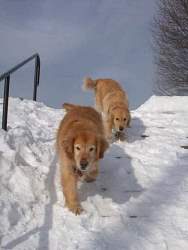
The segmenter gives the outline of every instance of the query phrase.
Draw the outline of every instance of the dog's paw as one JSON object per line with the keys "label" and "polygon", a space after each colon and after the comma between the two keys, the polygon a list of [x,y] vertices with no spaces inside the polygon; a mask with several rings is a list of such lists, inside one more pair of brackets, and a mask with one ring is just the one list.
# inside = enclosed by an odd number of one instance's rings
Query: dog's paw
{"label": "dog's paw", "polygon": [[76,215],[80,215],[84,210],[80,204],[75,204],[77,205],[67,205],[67,206],[71,212],[75,214]]}
{"label": "dog's paw", "polygon": [[124,132],[116,132],[114,135],[114,141],[119,141],[117,140],[124,141],[126,140],[126,136]]}
{"label": "dog's paw", "polygon": [[80,215],[84,210],[80,205],[76,207],[74,207],[72,212],[76,215]]}
{"label": "dog's paw", "polygon": [[85,179],[86,182],[88,183],[96,181],[96,178],[94,177],[87,176]]}
{"label": "dog's paw", "polygon": [[125,141],[126,140],[126,136],[123,132],[121,135],[120,133],[119,140],[121,141]]}

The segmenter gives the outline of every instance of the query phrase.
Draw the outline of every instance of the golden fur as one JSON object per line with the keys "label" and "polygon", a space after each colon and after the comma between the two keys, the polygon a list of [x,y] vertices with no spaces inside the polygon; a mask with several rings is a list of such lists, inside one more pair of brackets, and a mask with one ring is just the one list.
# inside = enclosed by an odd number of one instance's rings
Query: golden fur
{"label": "golden fur", "polygon": [[83,87],[85,90],[89,89],[93,89],[95,92],[95,101],[96,109],[100,112],[102,112],[104,117],[103,118],[105,129],[106,137],[109,139],[113,138],[112,137],[112,130],[115,130],[119,135],[122,134],[123,136],[123,130],[130,125],[131,116],[130,115],[129,109],[128,98],[126,93],[122,88],[119,83],[114,80],[110,79],[101,79],[93,80],[90,78],[85,78]]}
{"label": "golden fur", "polygon": [[65,199],[66,206],[75,214],[80,214],[83,210],[80,204],[77,192],[77,181],[80,179],[88,181],[94,181],[98,174],[98,162],[100,158],[103,158],[104,151],[108,148],[108,144],[104,136],[104,132],[101,115],[91,107],[78,106],[76,105],[65,103],[63,106],[67,112],[60,124],[57,135],[57,139],[56,141],[57,147],[57,151],[59,158],[60,164],[61,178],[61,182]]}

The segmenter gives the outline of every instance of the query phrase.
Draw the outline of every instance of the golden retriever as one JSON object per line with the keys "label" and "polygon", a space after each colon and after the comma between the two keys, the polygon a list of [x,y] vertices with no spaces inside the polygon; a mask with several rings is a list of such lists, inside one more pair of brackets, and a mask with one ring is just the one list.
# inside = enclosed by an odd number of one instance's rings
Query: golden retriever
{"label": "golden retriever", "polygon": [[124,132],[125,128],[129,126],[131,118],[129,110],[128,98],[126,92],[122,88],[119,83],[114,80],[110,79],[100,79],[94,80],[90,78],[85,78],[83,86],[83,90],[93,89],[95,92],[95,105],[97,110],[103,114],[103,119],[105,128],[105,132],[107,139],[112,140],[112,134],[115,133],[115,136],[120,139],[124,139]]}
{"label": "golden retriever", "polygon": [[77,180],[84,180],[88,182],[95,180],[98,174],[98,163],[99,159],[103,158],[104,153],[108,147],[108,144],[105,138],[103,125],[101,116],[96,110],[91,107],[87,107],[81,106],[65,103],[63,106],[67,112],[60,124],[57,134],[57,138],[56,142],[57,148],[57,153],[59,157],[60,165],[61,178],[61,182],[65,199],[65,204],[69,209],[71,211],[76,214],[80,214],[83,210],[80,204],[77,192]]}

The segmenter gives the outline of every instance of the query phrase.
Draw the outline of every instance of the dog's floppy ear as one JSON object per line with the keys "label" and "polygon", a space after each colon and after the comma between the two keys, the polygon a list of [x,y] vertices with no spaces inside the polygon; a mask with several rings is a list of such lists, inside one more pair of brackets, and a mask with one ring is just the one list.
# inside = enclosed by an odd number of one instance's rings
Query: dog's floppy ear
{"label": "dog's floppy ear", "polygon": [[69,111],[77,107],[76,105],[69,103],[65,103],[61,106],[67,111]]}
{"label": "dog's floppy ear", "polygon": [[74,150],[74,138],[72,137],[68,137],[64,139],[63,140],[61,144],[66,153],[69,158],[73,158]]}
{"label": "dog's floppy ear", "polygon": [[130,111],[128,111],[128,118],[127,127],[130,127],[131,117]]}
{"label": "dog's floppy ear", "polygon": [[107,149],[109,146],[109,145],[105,138],[101,136],[98,136],[97,143],[97,159],[102,159],[104,157],[104,153]]}
{"label": "dog's floppy ear", "polygon": [[114,105],[110,105],[108,109],[108,116],[111,123],[112,125],[114,121],[114,111],[117,107]]}

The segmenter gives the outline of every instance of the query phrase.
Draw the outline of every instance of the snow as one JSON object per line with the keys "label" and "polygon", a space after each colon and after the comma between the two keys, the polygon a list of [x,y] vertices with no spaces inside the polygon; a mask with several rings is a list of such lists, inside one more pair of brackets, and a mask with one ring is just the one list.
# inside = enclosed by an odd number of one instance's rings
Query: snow
{"label": "snow", "polygon": [[100,165],[100,175],[95,183],[79,183],[80,200],[85,211],[81,216],[75,216],[64,207],[64,199],[59,180],[58,164],[54,146],[57,127],[64,114],[63,110],[50,108],[41,103],[11,98],[9,102],[8,133],[0,129],[0,249],[21,249],[80,250],[138,250],[164,250],[168,249],[173,250],[188,249],[188,214],[187,210],[188,204],[188,150],[182,147],[188,145],[188,97],[159,97],[153,96],[136,110],[132,111],[132,125],[127,131],[127,141],[113,143],[110,147]]}

